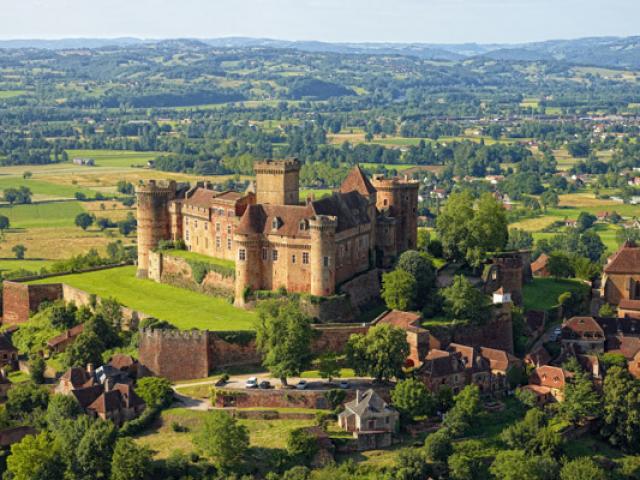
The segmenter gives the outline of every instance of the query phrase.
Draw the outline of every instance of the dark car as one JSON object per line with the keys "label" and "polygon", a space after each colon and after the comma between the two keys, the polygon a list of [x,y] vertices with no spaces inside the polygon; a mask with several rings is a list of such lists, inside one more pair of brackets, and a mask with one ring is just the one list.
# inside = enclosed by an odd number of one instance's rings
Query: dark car
{"label": "dark car", "polygon": [[269,381],[264,380],[259,383],[259,388],[262,389],[270,389],[271,387],[271,385]]}

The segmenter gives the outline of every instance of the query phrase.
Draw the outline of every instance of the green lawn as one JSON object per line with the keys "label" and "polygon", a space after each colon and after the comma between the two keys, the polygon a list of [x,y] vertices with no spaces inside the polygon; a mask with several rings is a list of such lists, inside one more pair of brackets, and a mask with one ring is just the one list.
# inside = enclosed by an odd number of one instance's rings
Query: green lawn
{"label": "green lawn", "polygon": [[524,305],[525,311],[530,310],[547,310],[552,308],[558,304],[558,296],[567,291],[578,292],[585,292],[589,287],[577,280],[570,280],[564,279],[556,280],[552,278],[534,278],[533,283],[525,284],[523,293],[524,297]]}
{"label": "green lawn", "polygon": [[0,259],[0,274],[11,271],[20,270],[22,269],[34,272],[38,272],[42,267],[46,268],[50,266],[55,261],[47,260],[35,260],[25,259],[21,260],[7,259]]}
{"label": "green lawn", "polygon": [[69,201],[65,202],[57,202],[30,204],[9,206],[9,205],[0,206],[0,215],[4,215],[9,218],[11,228],[61,227],[65,227],[74,226],[75,217],[80,213],[85,211],[79,202],[75,201]]}
{"label": "green lawn", "polygon": [[55,198],[74,198],[76,192],[84,193],[89,198],[93,198],[97,192],[90,189],[72,185],[65,185],[57,184],[35,179],[24,179],[20,177],[12,176],[0,176],[0,191],[9,188],[17,188],[24,186],[30,189],[33,194]]}
{"label": "green lawn", "polygon": [[165,250],[166,255],[171,256],[178,257],[182,258],[186,260],[192,260],[206,263],[211,264],[215,264],[227,268],[235,270],[235,263],[232,261],[213,257],[189,251],[185,250],[175,249]]}
{"label": "green lawn", "polygon": [[[67,150],[70,161],[74,158],[91,158],[95,160],[96,166],[105,167],[129,167],[136,165],[146,166],[147,161],[154,159],[163,153],[161,152],[144,152],[112,150]],[[89,172],[91,167],[86,167]]]}
{"label": "green lawn", "polygon": [[62,282],[105,298],[110,297],[115,298],[124,305],[169,322],[182,329],[196,328],[222,331],[245,330],[253,330],[256,316],[254,312],[235,308],[226,300],[171,286],[150,281],[135,278],[136,266],[129,266],[106,270],[39,280],[33,283],[51,283]]}

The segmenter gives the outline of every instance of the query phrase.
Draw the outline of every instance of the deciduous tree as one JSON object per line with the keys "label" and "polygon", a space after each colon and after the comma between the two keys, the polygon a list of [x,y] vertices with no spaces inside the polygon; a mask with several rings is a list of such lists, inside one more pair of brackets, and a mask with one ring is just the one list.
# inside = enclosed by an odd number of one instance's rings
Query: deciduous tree
{"label": "deciduous tree", "polygon": [[227,413],[223,411],[214,411],[208,413],[204,421],[203,429],[195,435],[194,441],[206,454],[212,458],[218,467],[225,471],[237,466],[243,459],[249,444],[249,438],[247,429],[243,426],[238,424],[236,420]]}
{"label": "deciduous tree", "polygon": [[346,349],[348,363],[353,367],[357,374],[361,376],[368,375],[379,381],[386,380],[402,374],[402,369],[409,352],[409,348],[406,338],[406,334],[402,329],[386,324],[373,326],[365,335],[352,335],[348,342]]}

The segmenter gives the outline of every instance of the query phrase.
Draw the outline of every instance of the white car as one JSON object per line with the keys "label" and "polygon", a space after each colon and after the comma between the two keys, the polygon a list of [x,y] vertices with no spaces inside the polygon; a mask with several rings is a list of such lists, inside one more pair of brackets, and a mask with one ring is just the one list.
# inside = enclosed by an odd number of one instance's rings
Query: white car
{"label": "white car", "polygon": [[308,386],[308,382],[305,380],[300,380],[296,385],[296,389],[303,390],[305,390]]}
{"label": "white car", "polygon": [[245,381],[245,388],[249,389],[258,388],[258,379],[255,377],[251,377]]}

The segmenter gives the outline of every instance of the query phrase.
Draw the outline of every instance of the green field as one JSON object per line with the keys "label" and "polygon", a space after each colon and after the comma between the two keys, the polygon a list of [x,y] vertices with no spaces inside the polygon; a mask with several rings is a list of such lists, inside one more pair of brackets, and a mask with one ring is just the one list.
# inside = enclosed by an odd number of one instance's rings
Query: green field
{"label": "green field", "polygon": [[63,227],[74,226],[75,216],[84,211],[79,201],[66,201],[64,202],[56,202],[31,204],[8,206],[0,206],[0,214],[9,217],[11,228],[57,227]]}
{"label": "green field", "polygon": [[186,260],[192,260],[206,263],[210,264],[214,264],[231,269],[235,269],[235,262],[228,260],[216,258],[210,256],[204,255],[189,251],[185,250],[176,249],[166,250],[166,255],[182,258]]}
{"label": "green field", "polygon": [[4,99],[13,98],[27,94],[28,93],[24,90],[0,90],[0,99]]}
{"label": "green field", "polygon": [[564,279],[556,280],[552,278],[534,278],[533,283],[525,284],[523,293],[524,299],[524,310],[549,310],[558,304],[558,296],[567,291],[575,292],[579,292],[588,290],[588,286],[577,280],[566,280]]}
{"label": "green field", "polygon": [[26,259],[22,260],[6,259],[0,259],[0,275],[4,273],[4,272],[8,272],[22,269],[34,272],[38,272],[42,268],[46,268],[50,266],[54,262],[50,260],[32,260]]}
{"label": "green field", "polygon": [[[103,167],[130,167],[133,165],[140,165],[144,167],[149,160],[152,160],[162,154],[162,152],[145,152],[110,150],[66,150],[70,160],[74,158],[91,158],[95,160],[96,166]],[[85,167],[89,173],[92,167]]]}
{"label": "green field", "polygon": [[256,316],[254,312],[235,308],[225,299],[213,297],[176,287],[136,278],[136,267],[128,266],[106,270],[39,280],[33,283],[43,284],[61,282],[105,298],[113,297],[126,306],[163,320],[169,321],[180,329],[205,329],[221,331],[244,330],[253,330]]}
{"label": "green field", "polygon": [[9,188],[18,188],[22,186],[28,187],[35,196],[43,196],[53,198],[74,198],[76,192],[84,193],[87,197],[91,198],[95,196],[96,191],[78,186],[56,184],[41,180],[31,179],[26,180],[22,178],[16,177],[0,176],[0,191]]}

